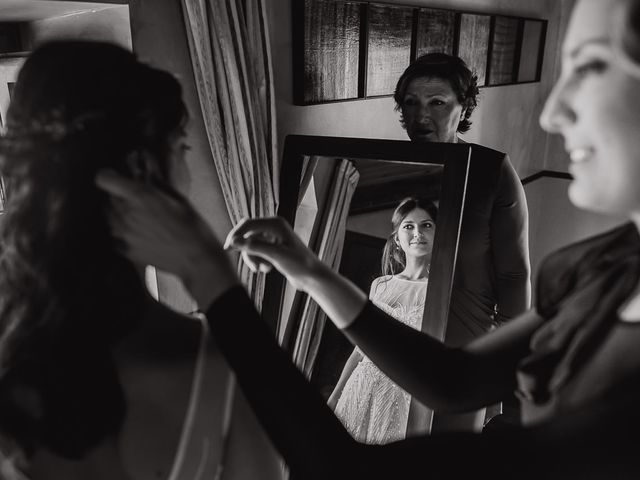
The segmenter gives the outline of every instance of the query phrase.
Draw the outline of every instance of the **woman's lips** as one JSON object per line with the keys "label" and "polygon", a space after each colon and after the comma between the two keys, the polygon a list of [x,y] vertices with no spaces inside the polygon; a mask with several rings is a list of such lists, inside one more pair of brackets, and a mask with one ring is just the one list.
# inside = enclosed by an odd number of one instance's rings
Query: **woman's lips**
{"label": "woman's lips", "polygon": [[569,150],[569,154],[570,158],[573,163],[579,163],[583,162],[593,155],[594,149],[590,147],[582,147],[580,148],[574,148]]}
{"label": "woman's lips", "polygon": [[434,130],[424,129],[418,129],[414,132],[418,135],[425,136],[430,135],[434,133]]}

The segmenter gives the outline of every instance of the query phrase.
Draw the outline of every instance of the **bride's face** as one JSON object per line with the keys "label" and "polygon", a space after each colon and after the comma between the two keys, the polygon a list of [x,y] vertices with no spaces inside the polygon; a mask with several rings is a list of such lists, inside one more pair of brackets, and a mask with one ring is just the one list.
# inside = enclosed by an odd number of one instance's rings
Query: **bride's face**
{"label": "bride's face", "polygon": [[424,210],[420,208],[415,208],[407,214],[401,222],[397,234],[396,241],[400,248],[404,251],[406,256],[420,257],[431,254],[432,250],[435,233],[435,223],[430,215]]}

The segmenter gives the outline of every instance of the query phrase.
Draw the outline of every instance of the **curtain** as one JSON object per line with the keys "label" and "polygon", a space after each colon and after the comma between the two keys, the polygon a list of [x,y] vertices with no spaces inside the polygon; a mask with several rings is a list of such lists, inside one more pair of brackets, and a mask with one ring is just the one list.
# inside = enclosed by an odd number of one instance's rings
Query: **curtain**
{"label": "curtain", "polygon": [[[321,233],[318,238],[315,249],[319,258],[334,269],[339,269],[350,203],[359,179],[359,173],[351,162],[347,160],[341,160],[336,167],[327,204],[322,220]],[[317,355],[322,331],[326,320],[326,316],[314,301],[307,297],[300,311],[302,312],[300,324],[294,346],[293,355],[295,363],[309,378]]]}
{"label": "curtain", "polygon": [[[275,105],[267,17],[264,0],[179,0],[181,4],[196,87],[212,159],[220,182],[226,208],[233,225],[237,224],[241,219],[275,215],[278,190],[279,163],[276,150]],[[227,385],[220,385],[220,392],[225,394],[225,406],[223,414],[223,446],[217,479],[254,478],[281,479],[283,473],[279,459],[249,409],[243,396],[235,394],[235,383],[232,378]],[[240,259],[237,272],[259,310],[262,303],[265,274],[253,274]],[[248,454],[252,462],[245,461]]]}
{"label": "curtain", "polygon": [[[182,0],[182,4],[195,80],[213,161],[220,180],[227,210],[234,225],[244,218],[275,215],[278,186],[279,163],[276,152],[275,108],[273,86],[273,79],[264,0]],[[240,260],[238,266],[240,276],[259,309],[261,304],[264,285],[264,274],[252,274]]]}

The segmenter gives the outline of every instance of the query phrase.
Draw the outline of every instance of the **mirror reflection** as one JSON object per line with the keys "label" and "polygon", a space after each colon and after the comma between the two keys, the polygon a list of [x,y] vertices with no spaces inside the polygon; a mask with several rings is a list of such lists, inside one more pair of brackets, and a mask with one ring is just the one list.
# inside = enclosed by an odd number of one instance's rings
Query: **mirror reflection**
{"label": "mirror reflection", "polygon": [[[370,296],[371,300],[399,321],[420,331],[424,312],[432,254],[435,239],[443,165],[362,159],[340,159],[327,157],[305,156],[301,178],[294,230],[321,258],[351,280]],[[354,437],[363,442],[381,444],[405,438],[411,400],[411,396],[385,376],[359,349],[354,347],[331,325],[313,302],[287,287],[284,298],[284,312],[288,317],[287,330],[297,332],[290,344],[297,364],[321,391],[336,414]]]}

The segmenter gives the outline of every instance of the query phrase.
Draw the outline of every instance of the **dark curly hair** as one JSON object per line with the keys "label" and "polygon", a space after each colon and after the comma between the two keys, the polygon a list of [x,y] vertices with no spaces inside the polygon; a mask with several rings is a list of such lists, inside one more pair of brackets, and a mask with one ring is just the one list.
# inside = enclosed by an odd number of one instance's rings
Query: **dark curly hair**
{"label": "dark curly hair", "polygon": [[156,162],[158,181],[168,180],[170,141],[186,122],[186,112],[179,83],[169,74],[140,63],[132,53],[109,43],[64,41],[45,44],[30,54],[19,74],[8,113],[6,134],[0,141],[0,168],[7,181],[7,203],[0,230],[0,431],[28,454],[42,447],[66,458],[79,458],[121,428],[126,406],[111,352],[113,345],[134,327],[143,310],[147,295],[137,269],[118,253],[107,224],[107,197],[93,185],[97,170],[108,167],[130,177],[130,156],[145,150]]}
{"label": "dark curly hair", "polygon": [[[470,119],[471,115],[478,103],[479,88],[477,83],[478,77],[468,67],[463,60],[458,57],[442,53],[429,53],[419,57],[408,66],[398,80],[394,94],[394,98],[396,105],[396,110],[401,110],[403,99],[407,88],[411,81],[417,78],[437,78],[447,81],[456,95],[458,101],[464,109],[464,118],[460,121],[457,131],[463,133],[468,131],[472,123]],[[404,119],[401,117],[401,122],[404,128]]]}
{"label": "dark curly hair", "polygon": [[437,219],[438,208],[433,201],[414,197],[408,197],[401,201],[394,211],[391,220],[391,232],[387,238],[383,251],[381,266],[381,271],[383,276],[394,275],[403,271],[406,265],[406,257],[403,249],[394,248],[396,244],[395,239],[401,224],[405,217],[412,211],[417,208],[424,209],[435,223]]}

